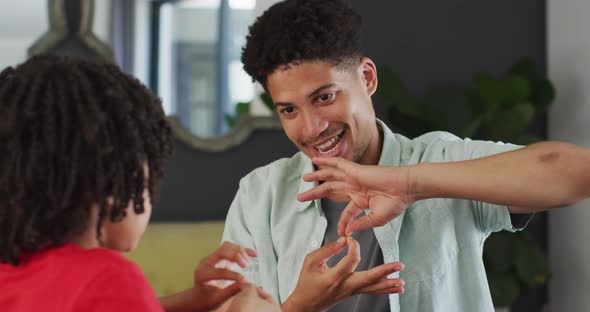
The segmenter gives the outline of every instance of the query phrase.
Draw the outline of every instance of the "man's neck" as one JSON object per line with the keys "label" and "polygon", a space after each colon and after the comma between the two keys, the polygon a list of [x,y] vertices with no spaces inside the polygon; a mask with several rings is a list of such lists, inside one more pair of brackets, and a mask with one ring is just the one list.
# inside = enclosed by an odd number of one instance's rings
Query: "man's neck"
{"label": "man's neck", "polygon": [[365,165],[378,165],[381,157],[383,144],[383,136],[384,138],[383,130],[377,124],[375,129],[376,133],[374,136],[375,139],[368,145],[364,155],[360,160],[359,163]]}

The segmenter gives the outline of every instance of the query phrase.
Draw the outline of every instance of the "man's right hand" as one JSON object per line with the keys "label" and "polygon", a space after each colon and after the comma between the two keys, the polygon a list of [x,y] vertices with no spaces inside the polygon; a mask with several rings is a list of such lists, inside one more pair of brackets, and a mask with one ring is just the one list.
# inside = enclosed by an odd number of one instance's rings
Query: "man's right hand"
{"label": "man's right hand", "polygon": [[[342,237],[336,241],[330,242],[306,256],[295,290],[282,306],[283,311],[321,311],[348,297],[359,294],[381,294],[404,293],[404,281],[398,278],[390,279],[386,276],[403,269],[403,263],[397,262],[384,264],[366,271],[356,272],[354,271],[360,261],[360,247],[358,242],[352,238]],[[326,261],[340,252],[348,245],[349,249],[346,255],[341,261],[331,268],[327,266]]]}

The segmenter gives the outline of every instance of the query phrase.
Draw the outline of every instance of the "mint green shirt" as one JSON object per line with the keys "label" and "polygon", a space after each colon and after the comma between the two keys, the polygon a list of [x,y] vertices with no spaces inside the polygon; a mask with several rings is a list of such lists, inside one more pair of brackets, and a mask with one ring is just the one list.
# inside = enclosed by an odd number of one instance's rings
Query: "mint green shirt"
{"label": "mint green shirt", "polygon": [[[405,280],[405,293],[401,295],[389,295],[391,311],[413,312],[442,311],[490,312],[494,310],[483,264],[482,255],[484,241],[491,232],[503,230],[515,231],[512,225],[507,207],[469,200],[447,199],[435,199],[420,200],[412,205],[400,216],[383,226],[373,230],[382,250],[385,262],[403,261],[406,269],[398,275]],[[307,254],[320,247],[325,233],[327,222],[320,205],[322,201],[298,202],[295,196],[317,185],[302,180],[302,175],[313,170],[311,160],[300,151],[289,159],[281,159],[253,171],[241,180],[238,192],[228,212],[223,239],[258,251],[258,257],[245,269],[235,268],[252,282],[261,286],[280,302],[284,302],[295,289],[304,258]],[[392,132],[379,120],[378,125],[383,132],[383,146],[379,164],[383,166],[413,165],[422,162],[451,162],[478,158],[518,148],[518,146],[508,144],[460,139],[451,134],[443,132],[432,132],[411,140]],[[397,273],[389,277],[398,277]]]}

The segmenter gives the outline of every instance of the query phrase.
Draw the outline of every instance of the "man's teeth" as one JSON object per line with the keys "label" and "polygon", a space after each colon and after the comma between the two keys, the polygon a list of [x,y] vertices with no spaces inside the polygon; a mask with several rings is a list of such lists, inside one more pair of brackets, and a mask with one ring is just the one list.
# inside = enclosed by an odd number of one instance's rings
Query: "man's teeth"
{"label": "man's teeth", "polygon": [[322,150],[332,145],[337,139],[337,137],[334,137],[324,143],[315,147],[319,148],[318,149]]}
{"label": "man's teeth", "polygon": [[[324,155],[332,153],[334,151],[339,147],[340,143],[340,137],[337,136],[320,145],[316,146],[316,150],[317,149],[319,153]],[[331,145],[335,145],[333,147],[328,150],[324,150],[327,148],[331,146]]]}

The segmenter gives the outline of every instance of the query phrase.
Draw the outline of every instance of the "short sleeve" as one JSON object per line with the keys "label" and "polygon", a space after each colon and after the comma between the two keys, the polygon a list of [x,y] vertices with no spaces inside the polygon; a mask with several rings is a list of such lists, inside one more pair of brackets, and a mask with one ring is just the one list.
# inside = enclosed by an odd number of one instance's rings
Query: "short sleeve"
{"label": "short sleeve", "polygon": [[91,281],[81,294],[74,307],[73,311],[79,312],[83,311],[87,312],[110,311],[143,312],[164,312],[154,292],[140,269],[134,264],[130,262],[117,261],[108,266]]}

